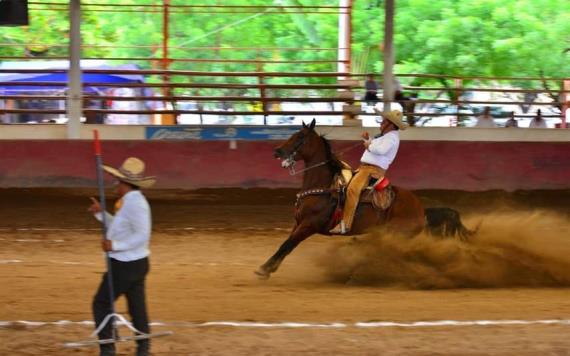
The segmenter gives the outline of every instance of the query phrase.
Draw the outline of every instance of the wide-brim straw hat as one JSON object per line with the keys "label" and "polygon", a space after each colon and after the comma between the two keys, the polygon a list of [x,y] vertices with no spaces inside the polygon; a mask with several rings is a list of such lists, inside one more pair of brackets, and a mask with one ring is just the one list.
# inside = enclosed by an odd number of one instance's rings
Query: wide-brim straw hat
{"label": "wide-brim straw hat", "polygon": [[395,124],[400,130],[404,130],[409,127],[408,126],[407,124],[403,122],[403,115],[401,111],[397,110],[393,110],[389,112],[385,113],[375,108],[375,112],[379,115]]}
{"label": "wide-brim straw hat", "polygon": [[103,169],[107,172],[121,181],[134,185],[141,188],[148,188],[155,184],[156,180],[154,176],[144,176],[145,167],[145,163],[141,160],[137,158],[133,157],[128,157],[118,169],[105,165],[103,165]]}

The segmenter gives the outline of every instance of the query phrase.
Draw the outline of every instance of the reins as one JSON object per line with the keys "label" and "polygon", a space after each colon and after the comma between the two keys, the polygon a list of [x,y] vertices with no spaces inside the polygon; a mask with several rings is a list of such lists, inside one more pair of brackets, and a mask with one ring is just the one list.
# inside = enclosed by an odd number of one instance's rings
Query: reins
{"label": "reins", "polygon": [[[294,164],[288,167],[289,173],[292,177],[293,176],[298,174],[309,170],[315,168],[325,165],[331,161],[333,159],[330,159],[323,161],[310,166],[304,168],[300,170],[295,170],[294,165]],[[334,153],[337,157],[357,147],[362,145],[361,143],[357,143],[342,150],[338,151],[338,153]]]}

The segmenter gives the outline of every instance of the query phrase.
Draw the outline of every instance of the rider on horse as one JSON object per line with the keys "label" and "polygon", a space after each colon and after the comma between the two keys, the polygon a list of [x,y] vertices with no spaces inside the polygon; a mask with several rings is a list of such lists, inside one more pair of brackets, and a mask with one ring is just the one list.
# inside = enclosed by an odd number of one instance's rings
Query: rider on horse
{"label": "rider on horse", "polygon": [[361,163],[355,175],[350,182],[347,189],[347,196],[342,219],[330,232],[332,234],[346,234],[350,231],[358,203],[361,192],[365,189],[369,182],[370,177],[375,178],[380,182],[383,178],[388,168],[395,158],[398,150],[400,141],[399,130],[403,130],[408,127],[402,120],[402,113],[396,109],[387,113],[380,113],[383,119],[380,125],[380,134],[376,135],[372,140],[367,131],[362,134],[365,150],[361,158]]}

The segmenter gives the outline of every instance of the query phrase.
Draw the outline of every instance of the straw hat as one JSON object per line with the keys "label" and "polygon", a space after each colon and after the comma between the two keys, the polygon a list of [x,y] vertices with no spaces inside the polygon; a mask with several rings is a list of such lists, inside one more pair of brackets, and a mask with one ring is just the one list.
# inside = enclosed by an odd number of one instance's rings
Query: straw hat
{"label": "straw hat", "polygon": [[382,112],[376,108],[374,109],[377,114],[390,121],[394,124],[401,130],[405,130],[408,126],[407,124],[402,121],[403,115],[401,111],[397,110],[393,110],[387,113]]}
{"label": "straw hat", "polygon": [[148,188],[152,186],[156,182],[156,178],[151,176],[147,177],[144,176],[145,164],[142,160],[134,157],[128,157],[118,169],[105,165],[103,165],[103,169],[107,172],[115,177],[121,181],[143,188]]}

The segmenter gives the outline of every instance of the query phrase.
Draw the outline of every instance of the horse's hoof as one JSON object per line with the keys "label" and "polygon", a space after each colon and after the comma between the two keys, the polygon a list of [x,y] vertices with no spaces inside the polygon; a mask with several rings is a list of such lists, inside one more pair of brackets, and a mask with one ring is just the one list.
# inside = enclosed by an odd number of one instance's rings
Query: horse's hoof
{"label": "horse's hoof", "polygon": [[270,275],[270,273],[262,269],[258,269],[253,272],[258,276],[258,278],[261,280],[265,280],[269,279]]}

